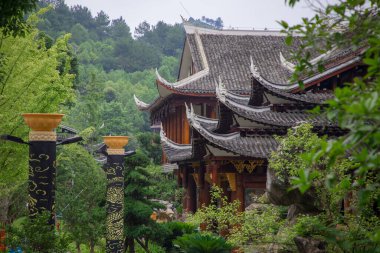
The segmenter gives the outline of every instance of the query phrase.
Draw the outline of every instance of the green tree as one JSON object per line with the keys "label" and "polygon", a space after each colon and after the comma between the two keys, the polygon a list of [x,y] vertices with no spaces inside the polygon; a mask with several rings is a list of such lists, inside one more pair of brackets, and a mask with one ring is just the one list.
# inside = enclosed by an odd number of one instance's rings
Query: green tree
{"label": "green tree", "polygon": [[7,240],[7,247],[15,249],[20,246],[24,252],[37,253],[63,253],[67,251],[68,239],[66,235],[62,234],[55,233],[54,228],[52,228],[52,225],[46,223],[46,219],[47,221],[51,214],[47,212],[43,212],[35,217],[34,219],[30,219],[25,217],[21,220],[20,224],[14,225],[8,229]]}
{"label": "green tree", "polygon": [[[293,34],[297,33],[302,36],[303,43],[294,56],[297,61],[296,70],[292,79],[297,80],[304,72],[324,70],[322,60],[314,68],[309,62],[311,58],[310,49],[321,53],[326,52],[334,48],[342,48],[363,49],[363,62],[366,66],[366,73],[361,77],[356,77],[353,82],[335,90],[336,98],[328,102],[327,115],[330,120],[337,121],[340,127],[348,129],[349,133],[343,137],[326,141],[310,153],[308,160],[311,168],[322,159],[326,159],[328,173],[326,183],[326,188],[336,184],[339,178],[334,168],[339,161],[347,155],[348,150],[350,154],[350,159],[359,165],[351,172],[354,176],[350,188],[358,200],[357,214],[359,218],[368,218],[368,212],[373,214],[378,212],[380,205],[379,175],[380,161],[380,120],[379,116],[380,106],[379,94],[380,90],[380,39],[379,1],[374,0],[342,1],[322,7],[317,8],[319,13],[310,19],[304,18],[302,24],[291,27],[284,21],[280,22],[288,34],[286,41],[291,44]],[[311,187],[313,178],[309,168],[303,172],[304,177],[299,177],[294,181],[296,186],[303,192]],[[380,243],[380,227],[375,226],[373,232],[366,235],[376,243]],[[288,0],[289,5],[294,6],[299,0]]]}
{"label": "green tree", "polygon": [[[59,112],[62,104],[72,101],[73,97],[72,84],[74,79],[74,75],[70,73],[70,64],[71,58],[68,52],[70,51],[68,41],[70,36],[64,36],[58,39],[50,48],[46,48],[44,39],[38,36],[39,32],[36,28],[32,28],[24,37],[9,37],[3,38],[0,44],[2,53],[4,57],[1,68],[2,74],[0,78],[0,122],[0,133],[14,135],[26,139],[28,131],[27,127],[24,123],[20,114],[26,112]],[[26,146],[5,142],[0,142],[0,202],[7,203],[12,196],[12,192],[21,184],[27,180],[28,166],[28,151]],[[32,27],[36,24],[38,18],[34,15],[29,18],[28,24]],[[3,208],[0,212],[6,218],[7,211]],[[12,204],[8,203],[4,208]],[[1,220],[6,223],[8,220]]]}
{"label": "green tree", "polygon": [[87,29],[80,24],[78,23],[71,28],[70,32],[72,36],[72,41],[78,45],[90,39],[89,38],[89,37]]}
{"label": "green tree", "polygon": [[57,189],[56,193],[57,199],[57,213],[62,221],[62,230],[70,233],[75,244],[79,253],[80,251],[80,244],[84,243],[89,245],[90,252],[94,253],[95,246],[104,235],[105,227],[105,200],[106,184],[105,175],[100,166],[88,152],[84,147],[77,144],[72,144],[63,147],[59,151],[59,155],[57,159],[58,166],[57,173]]}
{"label": "green tree", "polygon": [[227,197],[223,195],[223,190],[219,187],[214,185],[211,189],[211,204],[207,206],[203,206],[197,210],[197,211],[194,215],[189,217],[188,221],[191,223],[198,224],[198,225],[202,224],[206,226],[206,231],[217,234],[223,235],[227,240],[230,236],[230,232],[234,227],[239,226],[244,222],[244,213],[239,211],[240,203],[238,200],[232,201],[234,202],[229,202]]}
{"label": "green tree", "polygon": [[126,170],[125,177],[125,218],[126,250],[131,253],[135,253],[135,241],[147,252],[149,252],[149,241],[152,240],[156,241],[162,238],[168,231],[150,218],[150,217],[153,212],[153,208],[162,207],[158,204],[149,200],[153,194],[150,188],[152,184],[149,172],[144,168],[150,164],[149,158],[139,150],[137,153],[130,157],[126,158],[125,165]]}
{"label": "green tree", "polygon": [[99,11],[101,12],[98,12],[96,17],[94,18],[95,20],[95,24],[97,32],[99,39],[105,39],[108,33],[108,27],[110,23],[109,16],[103,11]]}
{"label": "green tree", "polygon": [[8,35],[10,34],[14,36],[20,35],[24,35],[28,26],[24,19],[24,15],[36,8],[36,4],[38,0],[2,0],[0,3],[0,23],[1,31],[3,35]]}

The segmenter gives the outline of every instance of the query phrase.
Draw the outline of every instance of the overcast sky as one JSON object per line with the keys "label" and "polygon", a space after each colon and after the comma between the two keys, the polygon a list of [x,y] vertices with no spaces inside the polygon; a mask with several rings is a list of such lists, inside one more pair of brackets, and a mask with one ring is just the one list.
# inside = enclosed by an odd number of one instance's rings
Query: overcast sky
{"label": "overcast sky", "polygon": [[291,24],[299,23],[302,17],[311,17],[313,13],[303,2],[294,8],[287,7],[284,0],[66,0],[66,3],[70,6],[78,4],[89,8],[95,16],[101,10],[105,11],[112,19],[122,16],[131,28],[132,34],[136,26],[144,20],[151,24],[155,24],[160,20],[172,24],[181,22],[180,14],[187,19],[191,16],[195,18],[200,18],[204,16],[215,19],[220,16],[224,22],[224,27],[228,28],[232,27],[245,29],[260,28],[277,28],[281,27],[276,23],[276,20],[284,20]]}

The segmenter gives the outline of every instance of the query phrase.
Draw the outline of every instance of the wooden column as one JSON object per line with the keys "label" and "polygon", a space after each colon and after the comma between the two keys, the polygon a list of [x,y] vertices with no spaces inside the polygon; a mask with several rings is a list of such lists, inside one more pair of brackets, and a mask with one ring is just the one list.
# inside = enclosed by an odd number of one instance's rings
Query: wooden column
{"label": "wooden column", "polygon": [[210,184],[207,182],[205,182],[205,184],[203,188],[203,200],[205,205],[207,206],[209,205],[211,201],[210,188]]}
{"label": "wooden column", "polygon": [[196,184],[193,177],[191,176],[189,176],[187,177],[188,181],[187,194],[187,198],[186,211],[194,213],[196,210]]}
{"label": "wooden column", "polygon": [[187,180],[188,176],[187,171],[188,170],[185,166],[183,169],[182,167],[182,186],[184,189],[183,202],[182,200],[183,206],[183,210],[186,211],[187,211],[187,206],[188,200],[187,202],[188,196],[188,184]]}
{"label": "wooden column", "polygon": [[186,111],[184,107],[182,107],[182,121],[183,125],[182,130],[183,131],[182,138],[183,136],[182,143],[185,144],[190,144],[190,129],[188,119],[187,121]]}
{"label": "wooden column", "polygon": [[205,174],[206,170],[204,166],[205,165],[201,165],[199,169],[198,170],[198,174],[199,186],[198,184],[199,190],[199,195],[198,208],[202,207],[203,204],[206,204],[206,200],[205,191],[207,190],[205,186],[206,182],[205,181]]}
{"label": "wooden column", "polygon": [[176,141],[178,143],[182,143],[182,120],[181,115],[182,117],[181,112],[182,109],[179,105],[176,109],[176,127],[177,131],[176,129],[177,134]]}
{"label": "wooden column", "polygon": [[239,211],[244,211],[245,207],[245,191],[243,181],[243,176],[241,173],[237,173],[236,176],[236,189],[235,198],[240,201],[240,206]]}
{"label": "wooden column", "polygon": [[219,186],[218,173],[218,165],[215,161],[211,162],[208,166],[208,170],[211,175],[212,184],[215,185]]}

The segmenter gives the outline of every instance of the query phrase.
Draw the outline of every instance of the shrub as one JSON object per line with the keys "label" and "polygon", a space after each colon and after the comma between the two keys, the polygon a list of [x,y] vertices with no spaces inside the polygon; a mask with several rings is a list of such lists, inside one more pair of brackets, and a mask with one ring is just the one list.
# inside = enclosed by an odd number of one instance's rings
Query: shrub
{"label": "shrub", "polygon": [[8,230],[7,245],[12,248],[20,247],[24,252],[33,253],[63,253],[67,251],[68,243],[68,238],[63,235],[59,235],[54,231],[54,227],[47,223],[51,213],[45,212],[32,219],[27,218],[21,221],[21,224],[12,227]]}
{"label": "shrub", "polygon": [[162,246],[166,249],[166,253],[173,249],[174,245],[173,244],[173,240],[180,236],[184,235],[185,234],[189,234],[194,233],[194,232],[196,228],[195,226],[188,223],[180,222],[170,222],[162,224],[162,226],[166,227],[170,232],[163,240]]}
{"label": "shrub", "polygon": [[223,238],[207,234],[201,234],[197,233],[195,234],[187,234],[183,236],[178,238],[174,241],[174,245],[180,249],[180,252],[189,253],[230,253],[232,246],[226,242]]}

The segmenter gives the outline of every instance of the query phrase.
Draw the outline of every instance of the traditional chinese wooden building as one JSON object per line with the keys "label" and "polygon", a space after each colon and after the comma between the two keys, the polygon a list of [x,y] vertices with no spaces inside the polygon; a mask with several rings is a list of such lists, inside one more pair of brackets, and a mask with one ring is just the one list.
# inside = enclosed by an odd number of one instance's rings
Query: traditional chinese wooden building
{"label": "traditional chinese wooden building", "polygon": [[189,212],[193,212],[203,204],[208,204],[210,200],[210,185],[215,184],[220,186],[231,201],[237,199],[241,202],[241,211],[267,190],[267,165],[268,157],[277,147],[277,143],[273,135],[284,135],[289,127],[293,127],[303,122],[312,122],[315,131],[322,134],[339,135],[345,132],[322,116],[311,115],[307,111],[333,97],[333,89],[363,72],[360,59],[361,50],[348,50],[335,49],[321,55],[313,54],[312,65],[322,61],[325,68],[324,72],[302,77],[306,88],[302,91],[296,83],[292,84],[288,81],[294,69],[294,64],[286,59],[291,59],[291,53],[301,42],[296,37],[292,47],[285,46],[285,36],[278,31],[266,31],[216,30],[197,27],[185,22],[186,39],[184,44],[177,83],[171,83],[162,78],[157,71],[156,83],[159,96],[150,104],[144,103],[135,97],[136,104],[140,110],[149,112],[152,125],[161,125],[161,138],[163,150],[163,164],[165,168],[174,168],[178,179],[178,185],[185,188],[184,209]]}

